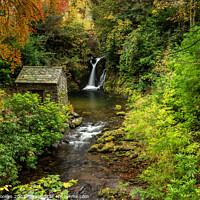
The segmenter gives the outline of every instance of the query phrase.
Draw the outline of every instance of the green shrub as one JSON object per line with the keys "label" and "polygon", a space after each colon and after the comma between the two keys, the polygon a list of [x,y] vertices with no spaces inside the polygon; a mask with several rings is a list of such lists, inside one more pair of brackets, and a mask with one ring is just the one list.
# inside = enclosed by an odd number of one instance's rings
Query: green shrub
{"label": "green shrub", "polygon": [[170,184],[168,184],[167,188],[169,192],[166,196],[166,200],[188,199],[196,200],[200,199],[199,198],[200,189],[196,185],[197,183],[196,176],[198,172],[196,168],[197,164],[197,158],[193,155],[176,154],[175,157],[174,161],[176,164],[175,168],[175,172],[178,176],[176,178],[172,179]]}
{"label": "green shrub", "polygon": [[13,188],[15,194],[18,196],[17,199],[26,199],[31,197],[32,198],[40,200],[42,198],[51,198],[52,200],[57,199],[68,199],[68,192],[67,188],[71,187],[75,182],[76,184],[78,180],[71,180],[68,182],[61,182],[59,176],[60,175],[50,175],[46,178],[43,178],[37,181],[33,182],[32,182],[29,184],[17,186],[18,187]]}
{"label": "green shrub", "polygon": [[42,104],[37,94],[32,95],[29,93],[23,94],[16,94],[11,98],[2,98],[3,102],[0,109],[0,142],[1,146],[0,177],[0,185],[8,184],[12,181],[15,185],[18,172],[22,165],[31,168],[35,167],[37,161],[37,157],[43,153],[45,149],[51,146],[52,144],[57,142],[62,136],[63,129],[67,127],[67,121],[68,115],[64,115],[56,103],[52,102],[47,98],[45,102]]}
{"label": "green shrub", "polygon": [[[198,176],[199,172],[198,167],[200,161],[199,156],[200,154],[199,149],[200,145],[199,140],[200,117],[199,109],[200,101],[199,84],[200,72],[198,60],[199,58],[199,45],[193,43],[200,38],[200,32],[198,27],[186,34],[181,47],[175,50],[180,52],[171,56],[171,60],[167,64],[171,71],[157,79],[156,83],[156,87],[152,94],[142,97],[134,93],[130,101],[131,112],[128,114],[124,123],[125,130],[130,136],[140,140],[141,146],[139,157],[140,160],[148,160],[149,166],[145,169],[140,177],[143,182],[147,183],[147,187],[140,191],[143,198],[158,199],[166,200],[170,199],[174,200],[179,199],[189,199],[194,200],[199,199]],[[184,48],[189,46],[193,48]],[[136,188],[134,194],[138,191]]]}

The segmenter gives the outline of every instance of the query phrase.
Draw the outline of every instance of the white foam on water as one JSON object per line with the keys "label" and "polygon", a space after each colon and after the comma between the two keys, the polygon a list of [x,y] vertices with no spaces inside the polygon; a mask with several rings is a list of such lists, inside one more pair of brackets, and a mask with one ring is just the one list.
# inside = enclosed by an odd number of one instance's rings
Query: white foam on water
{"label": "white foam on water", "polygon": [[69,144],[75,146],[80,146],[82,144],[89,143],[89,140],[96,135],[97,135],[102,132],[103,127],[105,127],[105,123],[103,122],[99,122],[95,124],[89,123],[84,124],[81,126],[77,127],[75,131],[74,130],[73,135],[70,135],[69,138]]}
{"label": "white foam on water", "polygon": [[92,86],[87,85],[86,87],[81,90],[98,90],[99,88],[100,87]]}

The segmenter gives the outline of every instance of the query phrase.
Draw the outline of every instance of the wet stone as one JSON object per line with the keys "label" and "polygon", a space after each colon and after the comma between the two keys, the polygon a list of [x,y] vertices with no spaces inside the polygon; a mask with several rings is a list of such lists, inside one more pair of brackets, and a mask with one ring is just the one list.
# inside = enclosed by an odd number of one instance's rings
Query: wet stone
{"label": "wet stone", "polygon": [[78,113],[74,112],[70,113],[76,118],[80,117],[80,115]]}
{"label": "wet stone", "polygon": [[79,117],[77,118],[72,119],[71,123],[70,121],[70,128],[75,128],[81,124],[82,124],[83,120],[83,118],[82,117]]}

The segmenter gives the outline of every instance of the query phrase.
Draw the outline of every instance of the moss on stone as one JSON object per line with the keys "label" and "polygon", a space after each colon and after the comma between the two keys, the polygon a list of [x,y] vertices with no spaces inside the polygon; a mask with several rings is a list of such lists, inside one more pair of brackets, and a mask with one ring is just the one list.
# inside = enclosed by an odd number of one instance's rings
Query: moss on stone
{"label": "moss on stone", "polygon": [[115,141],[115,137],[111,135],[111,136],[106,137],[104,140],[106,142]]}
{"label": "moss on stone", "polygon": [[101,145],[97,144],[94,144],[91,148],[90,146],[89,152],[100,152]]}
{"label": "moss on stone", "polygon": [[74,128],[78,126],[82,123],[83,119],[82,117],[77,117],[79,118],[75,118],[71,120],[70,124],[70,128]]}
{"label": "moss on stone", "polygon": [[116,115],[121,116],[125,116],[127,114],[123,111],[121,111],[116,113],[118,114]]}
{"label": "moss on stone", "polygon": [[115,157],[114,156],[113,161],[118,161],[118,159],[119,158]]}
{"label": "moss on stone", "polygon": [[123,150],[122,146],[115,146],[114,149],[114,151],[122,151]]}
{"label": "moss on stone", "polygon": [[108,155],[105,155],[101,156],[101,158],[107,161],[110,159]]}
{"label": "moss on stone", "polygon": [[75,124],[77,126],[79,126],[82,122],[82,120],[78,120],[80,121],[76,121]]}
{"label": "moss on stone", "polygon": [[122,106],[120,105],[116,105],[114,109],[115,110],[121,110],[122,108]]}
{"label": "moss on stone", "polygon": [[101,137],[99,138],[98,138],[96,142],[97,144],[101,144],[104,143],[104,139]]}
{"label": "moss on stone", "polygon": [[114,148],[114,143],[112,142],[108,142],[110,143],[107,143],[102,147],[101,152],[107,153],[112,152],[113,152]]}

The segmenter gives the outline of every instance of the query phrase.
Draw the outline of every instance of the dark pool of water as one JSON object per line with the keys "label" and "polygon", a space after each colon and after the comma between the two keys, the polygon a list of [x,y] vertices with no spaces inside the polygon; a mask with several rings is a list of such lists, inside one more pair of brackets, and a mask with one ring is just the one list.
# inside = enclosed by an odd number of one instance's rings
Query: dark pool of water
{"label": "dark pool of water", "polygon": [[69,94],[69,100],[73,105],[76,111],[80,114],[85,117],[86,120],[93,121],[97,121],[99,120],[107,122],[109,118],[114,117],[116,113],[114,110],[115,105],[119,104],[123,106],[124,109],[125,107],[126,99],[124,98],[120,98],[112,95],[104,94],[103,92],[99,91],[89,91],[85,90],[78,93],[73,93]]}
{"label": "dark pool of water", "polygon": [[78,184],[73,187],[71,193],[72,195],[78,195],[79,198],[75,199],[81,199],[82,195],[86,195],[87,199],[98,199],[98,192],[100,188],[110,187],[115,188],[120,181],[120,177],[116,176],[109,168],[104,165],[101,159],[101,155],[97,155],[88,153],[89,148],[96,142],[99,133],[100,133],[107,127],[111,129],[119,125],[122,120],[116,114],[117,111],[114,110],[115,105],[120,104],[125,110],[126,99],[115,97],[116,96],[107,95],[99,91],[83,91],[79,93],[69,94],[69,100],[77,113],[84,117],[82,125],[74,129],[69,130],[66,134],[69,141],[69,143],[53,149],[50,153],[40,159],[36,170],[25,170],[21,173],[20,180],[22,183],[26,183],[32,180],[36,180],[48,174],[61,174],[61,181],[68,181],[71,179],[78,179]]}

